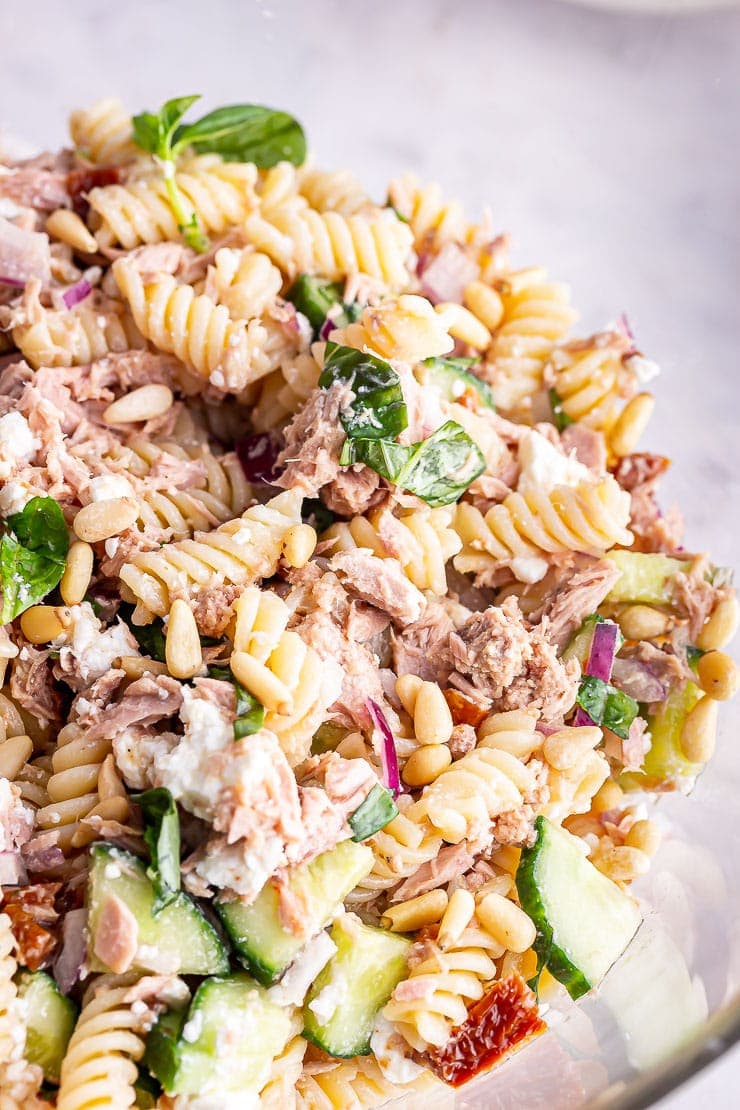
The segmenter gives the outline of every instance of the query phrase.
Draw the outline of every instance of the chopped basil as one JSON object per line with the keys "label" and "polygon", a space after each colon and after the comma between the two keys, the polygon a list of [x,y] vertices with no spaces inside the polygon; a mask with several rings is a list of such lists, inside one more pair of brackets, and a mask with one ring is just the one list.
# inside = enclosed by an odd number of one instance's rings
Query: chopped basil
{"label": "chopped basil", "polygon": [[605,726],[622,739],[627,739],[632,722],[638,714],[639,706],[635,699],[601,679],[591,676],[584,676],[581,680],[576,700],[577,704],[584,710],[595,724]]}
{"label": "chopped basil", "polygon": [[398,815],[398,808],[390,792],[378,782],[370,791],[359,807],[348,817],[348,822],[353,831],[353,841],[360,842],[365,840],[383,828]]}
{"label": "chopped basil", "polygon": [[152,911],[155,915],[174,900],[180,889],[180,840],[179,817],[173,797],[166,788],[156,788],[133,796],[133,800],[141,807],[145,825],[143,837],[150,854],[150,864],[147,869],[147,876],[153,883],[155,894]]}
{"label": "chopped basil", "polygon": [[359,439],[345,441],[340,461],[344,466],[359,460],[401,488],[415,494],[432,507],[444,506],[458,500],[470,485],[485,469],[485,459],[477,446],[461,426],[454,421],[448,421],[426,440],[407,446],[385,440]]}
{"label": "chopped basil", "polygon": [[697,665],[702,656],[707,652],[694,645],[687,645],[686,650],[687,661],[689,666],[692,670],[696,670]]}
{"label": "chopped basil", "polygon": [[324,366],[318,382],[322,388],[328,388],[338,381],[347,383],[355,395],[349,407],[340,413],[341,421],[349,439],[395,439],[408,425],[408,416],[399,376],[386,361],[357,349],[327,342]]}
{"label": "chopped basil", "polygon": [[234,686],[236,698],[236,715],[233,724],[234,739],[239,740],[245,736],[252,735],[260,731],[264,724],[265,712],[265,707],[238,682],[229,667],[211,666],[208,670],[209,677],[222,681],[230,682]]}
{"label": "chopped basil", "polygon": [[333,325],[338,328],[344,327],[358,318],[361,313],[361,307],[356,302],[345,304],[342,298],[343,289],[341,283],[329,282],[308,274],[303,274],[298,277],[285,296],[310,322],[315,337],[318,337],[327,319],[331,318]]}
{"label": "chopped basil", "polygon": [[319,533],[323,532],[333,524],[336,518],[334,513],[324,505],[320,499],[316,498],[305,498],[303,504],[301,512],[302,520],[310,524]]}
{"label": "chopped basil", "polygon": [[69,535],[62,511],[56,501],[49,497],[36,497],[31,499],[21,512],[10,515],[7,520],[8,530],[0,542],[0,580],[3,595],[0,622],[4,624],[12,620],[31,606],[40,602],[57,586],[63,575],[69,544]]}
{"label": "chopped basil", "polygon": [[573,419],[566,413],[563,407],[563,401],[556,389],[552,388],[548,392],[549,399],[552,411],[554,423],[558,431],[562,433],[566,427],[574,423]]}
{"label": "chopped basil", "polygon": [[[163,622],[160,618],[155,618],[149,625],[138,626],[126,621],[129,628],[143,653],[153,659],[162,662],[166,662],[166,639]],[[126,616],[122,614],[124,621]]]}

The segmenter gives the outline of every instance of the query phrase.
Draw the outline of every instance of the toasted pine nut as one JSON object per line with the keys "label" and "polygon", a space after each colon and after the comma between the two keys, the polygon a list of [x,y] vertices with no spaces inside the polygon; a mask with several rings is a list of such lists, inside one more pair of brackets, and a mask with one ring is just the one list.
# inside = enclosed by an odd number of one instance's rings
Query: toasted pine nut
{"label": "toasted pine nut", "polygon": [[596,726],[582,726],[575,728],[564,728],[546,737],[543,743],[543,753],[548,764],[557,770],[564,771],[580,764],[587,752],[595,748],[602,738],[601,730]]}
{"label": "toasted pine nut", "polygon": [[442,691],[436,683],[424,681],[418,691],[413,712],[415,734],[418,741],[424,745],[444,744],[448,743],[452,734],[453,722],[449,707]]}
{"label": "toasted pine nut", "polygon": [[126,791],[117,769],[114,755],[110,753],[102,762],[98,776],[97,785],[98,794],[101,800],[113,797],[126,797]]}
{"label": "toasted pine nut", "polygon": [[644,392],[635,395],[627,404],[618,417],[609,435],[609,445],[614,454],[621,457],[632,454],[646,428],[655,406],[655,399],[652,394]]}
{"label": "toasted pine nut", "polygon": [[194,615],[188,604],[182,599],[178,599],[173,602],[167,625],[165,645],[165,653],[168,670],[173,677],[181,679],[191,678],[202,668],[202,652],[198,630]]}
{"label": "toasted pine nut", "polygon": [[719,601],[697,637],[697,646],[703,650],[711,650],[723,647],[734,637],[740,618],[740,606],[734,593]]}
{"label": "toasted pine nut", "polygon": [[651,858],[656,853],[660,845],[661,839],[660,827],[654,822],[648,819],[637,820],[629,830],[625,839],[625,844],[630,847],[639,849]]}
{"label": "toasted pine nut", "polygon": [[453,762],[449,749],[444,745],[429,745],[419,748],[413,752],[407,761],[401,775],[408,786],[419,787],[427,785],[435,780]]}
{"label": "toasted pine nut", "polygon": [[471,892],[463,888],[458,888],[452,894],[442,917],[437,938],[437,944],[444,951],[456,943],[470,923],[475,911],[475,897]]}
{"label": "toasted pine nut", "polygon": [[83,600],[88,589],[93,569],[94,555],[93,551],[89,544],[82,541],[76,541],[71,544],[68,554],[64,573],[60,582],[60,592],[65,604],[72,605],[79,604]]}
{"label": "toasted pine nut", "polygon": [[503,317],[504,309],[500,295],[492,288],[481,281],[473,281],[464,289],[463,302],[486,327],[492,332],[499,326]]}
{"label": "toasted pine nut", "polygon": [[32,644],[42,644],[50,642],[60,636],[69,625],[69,614],[62,608],[49,605],[36,605],[26,610],[20,617],[20,624],[24,635]]}
{"label": "toasted pine nut", "polygon": [[419,676],[411,674],[406,674],[401,676],[396,680],[395,687],[395,691],[407,713],[413,717],[418,694],[423,684],[423,680]]}
{"label": "toasted pine nut", "polygon": [[165,663],[150,658],[146,656],[126,656],[116,660],[116,666],[123,670],[127,678],[133,679],[137,679],[148,673],[153,674],[168,674],[168,669]]}
{"label": "toasted pine nut", "polygon": [[8,737],[0,743],[0,777],[14,781],[33,752],[33,743],[28,735],[20,735],[12,737]]}
{"label": "toasted pine nut", "polygon": [[711,757],[715,748],[718,710],[718,703],[711,698],[704,695],[687,715],[681,732],[680,743],[681,749],[687,760],[694,763],[706,763]]}
{"label": "toasted pine nut", "polygon": [[436,311],[442,318],[446,328],[453,337],[479,350],[484,350],[490,345],[492,338],[491,334],[485,325],[468,309],[453,302],[436,305]]}
{"label": "toasted pine nut", "polygon": [[281,714],[290,714],[293,710],[293,700],[290,692],[283,682],[264,665],[245,652],[235,650],[230,659],[230,666],[233,674],[242,685],[267,708]]}
{"label": "toasted pine nut", "polygon": [[618,809],[623,802],[624,798],[624,793],[619,785],[612,780],[606,780],[593,797],[591,809],[596,815],[613,810]]}
{"label": "toasted pine nut", "polygon": [[132,526],[138,518],[139,510],[136,500],[126,497],[121,497],[92,502],[80,509],[75,517],[73,525],[76,535],[82,540],[89,543],[98,542],[120,534]]}
{"label": "toasted pine nut", "polygon": [[697,666],[697,674],[700,685],[703,691],[715,700],[720,701],[728,700],[736,693],[738,685],[738,672],[734,660],[724,652],[717,650],[713,650],[708,652],[699,659]]}
{"label": "toasted pine nut", "polygon": [[301,523],[290,527],[284,536],[282,553],[287,565],[299,569],[306,566],[314,552],[317,542],[317,533],[309,524]]}
{"label": "toasted pine nut", "polygon": [[96,239],[78,215],[69,209],[60,208],[50,214],[46,222],[46,230],[50,235],[81,253],[95,253],[99,250]]}
{"label": "toasted pine nut", "polygon": [[635,604],[627,607],[616,618],[622,632],[627,639],[636,640],[649,640],[666,633],[671,625],[671,619],[669,615],[649,605]]}
{"label": "toasted pine nut", "polygon": [[533,266],[516,271],[512,271],[494,281],[494,287],[504,296],[514,296],[525,291],[527,287],[545,282],[547,278],[547,270],[543,267]]}
{"label": "toasted pine nut", "polygon": [[536,937],[536,927],[524,911],[512,901],[498,894],[492,892],[485,895],[477,904],[476,913],[479,920],[485,929],[508,950],[522,953],[532,946]]}
{"label": "toasted pine nut", "polygon": [[412,899],[387,908],[381,920],[382,925],[394,932],[411,932],[440,920],[448,905],[448,899],[445,891],[438,888]]}
{"label": "toasted pine nut", "polygon": [[613,846],[598,850],[589,858],[596,868],[609,878],[616,882],[630,882],[649,870],[650,862],[648,855],[639,848],[628,846]]}
{"label": "toasted pine nut", "polygon": [[168,412],[174,401],[172,390],[164,384],[152,383],[137,388],[122,396],[108,406],[103,413],[103,421],[109,425],[147,421]]}

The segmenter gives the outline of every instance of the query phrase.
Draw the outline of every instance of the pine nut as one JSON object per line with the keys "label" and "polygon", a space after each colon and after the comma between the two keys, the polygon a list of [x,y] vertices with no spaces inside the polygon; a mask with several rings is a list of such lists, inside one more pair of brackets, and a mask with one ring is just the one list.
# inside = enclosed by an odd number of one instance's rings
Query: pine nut
{"label": "pine nut", "polygon": [[464,289],[463,302],[474,314],[491,332],[495,331],[501,322],[504,312],[504,307],[500,295],[492,288],[481,281],[473,281]]}
{"label": "pine nut", "polygon": [[595,726],[580,726],[578,727],[564,728],[546,737],[543,743],[543,753],[548,764],[557,770],[564,771],[576,766],[581,763],[586,753],[595,748],[602,739],[601,730]]}
{"label": "pine nut", "polygon": [[245,652],[236,651],[231,654],[230,665],[232,672],[239,682],[266,708],[280,714],[290,714],[293,710],[293,699],[290,691],[281,680],[264,665]]}
{"label": "pine nut", "polygon": [[56,239],[70,246],[73,250],[83,253],[98,253],[98,242],[79,216],[69,209],[60,208],[50,214],[46,222],[46,231]]}
{"label": "pine nut", "polygon": [[475,910],[475,897],[471,892],[463,888],[458,888],[451,896],[447,907],[442,917],[437,938],[437,945],[444,951],[456,944],[471,921]]}
{"label": "pine nut", "polygon": [[76,535],[82,540],[89,543],[99,542],[120,534],[132,526],[137,520],[139,513],[138,505],[133,498],[121,497],[92,502],[80,509],[75,518],[73,525]]}
{"label": "pine nut", "polygon": [[594,796],[591,807],[593,813],[599,815],[603,813],[618,809],[624,801],[624,793],[618,784],[611,780],[607,780],[600,788]]}
{"label": "pine nut", "polygon": [[33,752],[33,743],[26,734],[6,738],[0,745],[0,777],[14,781]]}
{"label": "pine nut", "polygon": [[407,713],[413,717],[418,694],[423,684],[423,680],[419,676],[411,674],[401,675],[396,681],[395,686],[395,691]]}
{"label": "pine nut", "polygon": [[173,678],[186,679],[193,677],[202,668],[202,652],[198,630],[194,615],[186,601],[177,598],[173,603],[168,619],[165,644],[165,655],[168,669]]}
{"label": "pine nut", "polygon": [[108,406],[103,414],[103,421],[109,425],[146,421],[165,414],[172,406],[174,397],[171,389],[164,384],[152,383],[137,388],[119,398]]}
{"label": "pine nut", "polygon": [[648,819],[637,820],[629,830],[625,839],[625,845],[640,850],[650,857],[656,853],[660,845],[661,839],[660,827],[654,822]]}
{"label": "pine nut", "polygon": [[617,419],[609,436],[609,445],[614,454],[621,457],[631,454],[637,445],[648,424],[655,406],[655,399],[651,393],[638,393],[627,404]]}
{"label": "pine nut", "polygon": [[485,929],[508,950],[519,953],[523,952],[532,946],[536,938],[536,927],[524,911],[512,901],[498,894],[492,892],[485,895],[477,904],[476,913],[479,920]]}
{"label": "pine nut", "polygon": [[299,569],[307,565],[314,552],[317,542],[317,533],[308,523],[294,525],[286,532],[283,542],[283,557],[289,566]]}
{"label": "pine nut", "polygon": [[452,734],[453,722],[449,707],[440,687],[436,683],[424,681],[417,694],[413,715],[415,734],[418,741],[424,745],[447,744]]}
{"label": "pine nut", "polygon": [[473,313],[463,306],[451,302],[436,305],[436,311],[441,317],[450,335],[462,342],[479,350],[484,350],[491,344],[492,336],[485,326]]}
{"label": "pine nut", "polygon": [[643,851],[635,847],[613,845],[597,851],[589,858],[596,868],[609,878],[616,882],[631,882],[639,876],[646,873],[650,867],[650,861],[648,855]]}
{"label": "pine nut", "polygon": [[62,598],[67,605],[74,605],[82,602],[88,589],[92,573],[94,560],[94,554],[90,545],[82,541],[74,541],[69,549],[64,573],[60,582],[60,591]]}
{"label": "pine nut", "polygon": [[694,763],[706,763],[711,757],[715,749],[718,708],[718,703],[709,697],[703,696],[686,716],[681,733],[680,742],[681,749],[687,760]]}
{"label": "pine nut", "polygon": [[449,749],[444,745],[429,745],[415,750],[407,761],[402,772],[402,776],[406,784],[412,787],[422,787],[434,781],[453,762]]}
{"label": "pine nut", "polygon": [[45,644],[59,637],[69,625],[69,617],[67,611],[61,608],[49,605],[37,605],[28,609],[21,615],[20,620],[21,629],[26,639],[33,644]]}
{"label": "pine nut", "polygon": [[545,282],[547,278],[547,271],[544,267],[532,266],[516,271],[512,271],[494,282],[494,287],[504,296],[515,296],[526,291],[527,288]]}
{"label": "pine nut", "polygon": [[724,647],[734,636],[737,629],[740,617],[740,607],[736,596],[732,594],[720,600],[701,630],[697,639],[697,646],[703,650],[711,650]]}
{"label": "pine nut", "polygon": [[98,776],[97,785],[98,794],[101,800],[113,797],[126,797],[126,791],[117,769],[114,755],[110,753],[102,762]]}
{"label": "pine nut", "polygon": [[168,669],[166,664],[146,656],[125,656],[115,661],[117,666],[123,671],[127,678],[134,680],[139,678],[148,673],[156,675],[161,674],[168,674]]}
{"label": "pine nut", "polygon": [[387,908],[381,920],[382,925],[394,932],[411,932],[436,922],[440,920],[448,905],[447,893],[442,889],[436,889],[420,896]]}
{"label": "pine nut", "polygon": [[738,685],[738,674],[736,664],[730,656],[720,650],[713,650],[708,652],[699,659],[697,666],[697,673],[699,684],[704,692],[715,700],[720,701],[728,700],[736,693]]}
{"label": "pine nut", "polygon": [[627,639],[639,641],[653,639],[666,633],[671,625],[671,616],[649,605],[635,604],[627,607],[616,618],[622,632]]}

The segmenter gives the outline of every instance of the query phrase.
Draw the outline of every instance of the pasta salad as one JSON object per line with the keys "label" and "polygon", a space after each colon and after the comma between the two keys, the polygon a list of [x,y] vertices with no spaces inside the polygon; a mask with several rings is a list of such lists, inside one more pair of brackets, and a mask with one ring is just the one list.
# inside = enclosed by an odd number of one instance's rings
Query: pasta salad
{"label": "pasta salad", "polygon": [[546,1030],[541,1003],[564,989],[574,1000],[596,987],[639,929],[642,915],[630,885],[648,870],[661,834],[645,803],[666,790],[688,792],[714,750],[718,703],[735,693],[736,668],[724,651],[739,612],[729,572],[683,546],[678,512],[661,512],[655,489],[670,460],[637,448],[655,402],[646,386],[659,368],[643,355],[624,315],[595,335],[576,338],[568,288],[538,267],[512,268],[508,237],[407,173],[377,202],[350,172],[317,169],[294,117],[259,105],[230,105],[197,118],[194,96],[133,116],[112,98],[71,114],[69,147],[0,166],[0,1095],[2,1107],[355,1108],[461,1086]]}

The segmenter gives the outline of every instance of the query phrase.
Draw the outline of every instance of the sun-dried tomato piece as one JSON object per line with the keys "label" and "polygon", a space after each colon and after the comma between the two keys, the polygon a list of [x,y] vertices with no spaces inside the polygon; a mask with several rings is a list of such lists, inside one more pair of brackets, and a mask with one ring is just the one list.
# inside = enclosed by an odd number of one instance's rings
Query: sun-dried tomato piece
{"label": "sun-dried tomato piece", "polygon": [[73,209],[82,219],[86,219],[89,211],[87,195],[92,188],[121,183],[123,176],[123,171],[121,167],[109,167],[103,166],[71,170],[67,176],[67,188],[72,200]]}
{"label": "sun-dried tomato piece", "polygon": [[55,907],[55,898],[61,887],[60,883],[40,883],[3,892],[3,910],[10,919],[12,929],[18,948],[18,963],[34,971],[48,963],[58,943],[57,924],[59,916]]}
{"label": "sun-dried tomato piece", "polygon": [[455,1029],[447,1043],[439,1049],[430,1049],[427,1055],[429,1066],[445,1082],[456,1088],[492,1066],[516,1048],[520,1047],[527,1041],[545,1031],[546,1026],[539,1016],[535,995],[519,975],[513,974],[502,981],[497,981],[486,995],[470,1009],[467,1020]]}
{"label": "sun-dried tomato piece", "polygon": [[444,696],[450,709],[454,724],[467,724],[477,728],[487,716],[487,710],[458,691],[453,688],[444,689]]}

